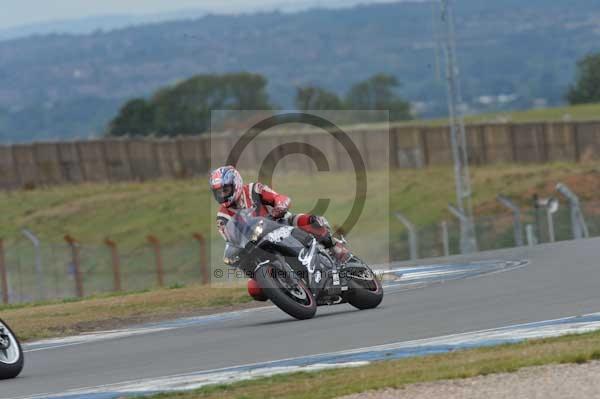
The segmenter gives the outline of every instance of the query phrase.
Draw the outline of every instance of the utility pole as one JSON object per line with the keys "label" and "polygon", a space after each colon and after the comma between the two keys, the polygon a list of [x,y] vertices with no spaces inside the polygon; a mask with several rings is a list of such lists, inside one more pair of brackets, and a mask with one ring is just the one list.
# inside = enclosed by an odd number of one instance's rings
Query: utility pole
{"label": "utility pole", "polygon": [[472,196],[469,169],[466,132],[462,110],[462,98],[460,87],[459,70],[456,55],[456,42],[454,22],[454,15],[452,9],[452,0],[441,0],[442,14],[441,18],[445,26],[444,51],[446,66],[448,100],[452,151],[454,161],[457,208],[464,217],[460,222],[461,240],[461,253],[473,253],[478,251],[477,239],[474,225],[472,207]]}

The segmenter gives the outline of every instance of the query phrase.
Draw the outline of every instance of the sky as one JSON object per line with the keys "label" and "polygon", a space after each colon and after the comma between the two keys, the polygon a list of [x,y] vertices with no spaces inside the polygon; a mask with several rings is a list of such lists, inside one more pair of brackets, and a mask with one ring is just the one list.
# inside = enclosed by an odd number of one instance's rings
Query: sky
{"label": "sky", "polygon": [[312,6],[332,6],[387,2],[391,2],[395,0],[252,0],[2,0],[0,16],[0,30],[43,22],[66,20],[95,16],[122,14],[138,15],[167,13],[187,9],[203,9],[217,13],[246,12],[258,10],[270,10],[282,7],[291,9],[305,5]]}

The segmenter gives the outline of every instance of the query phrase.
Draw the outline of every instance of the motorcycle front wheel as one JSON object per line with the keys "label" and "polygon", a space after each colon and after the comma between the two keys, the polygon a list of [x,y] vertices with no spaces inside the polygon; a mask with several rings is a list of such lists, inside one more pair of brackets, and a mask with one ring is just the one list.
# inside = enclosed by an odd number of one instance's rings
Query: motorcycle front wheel
{"label": "motorcycle front wheel", "polygon": [[310,319],[315,315],[317,307],[311,291],[299,277],[289,273],[279,259],[264,266],[256,272],[254,277],[267,297],[279,308],[290,316],[300,320]]}
{"label": "motorcycle front wheel", "polygon": [[11,379],[17,377],[23,369],[24,363],[24,358],[21,346],[16,336],[4,321],[0,319],[0,380]]}
{"label": "motorcycle front wheel", "polygon": [[355,268],[348,273],[348,282],[350,290],[348,301],[351,305],[358,309],[363,310],[376,308],[382,302],[384,293],[381,282],[378,278],[367,265],[363,265],[363,268]]}

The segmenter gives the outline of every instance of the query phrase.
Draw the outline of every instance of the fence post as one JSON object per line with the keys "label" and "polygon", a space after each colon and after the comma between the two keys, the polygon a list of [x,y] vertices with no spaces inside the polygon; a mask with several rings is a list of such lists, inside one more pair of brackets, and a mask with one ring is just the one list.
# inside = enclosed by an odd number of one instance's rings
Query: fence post
{"label": "fence post", "polygon": [[405,216],[400,212],[395,212],[395,215],[400,222],[405,226],[409,233],[410,258],[413,261],[418,259],[418,249],[419,245],[417,232],[414,224]]}
{"label": "fence post", "polygon": [[[464,213],[459,210],[455,205],[449,204],[448,207],[449,211],[459,220],[462,230],[465,227],[462,227],[471,223]],[[467,254],[475,252],[478,252],[477,240],[473,240],[473,242],[463,242],[466,240],[461,239],[461,254]],[[474,232],[476,237],[475,223],[472,223]]]}
{"label": "fence post", "polygon": [[64,238],[71,248],[72,256],[71,265],[73,266],[74,270],[75,283],[76,295],[80,298],[84,296],[83,283],[80,260],[80,249],[78,241],[71,236],[67,234]]}
{"label": "fence post", "polygon": [[569,187],[562,183],[558,183],[556,187],[557,191],[567,198],[570,207],[572,231],[574,239],[589,238],[589,233],[588,228],[580,206],[580,201],[578,197],[574,192],[569,189]]}
{"label": "fence post", "polygon": [[152,245],[155,253],[156,264],[156,268],[157,280],[159,287],[164,287],[164,278],[163,261],[161,251],[160,242],[158,238],[152,235],[147,237],[148,242]]}
{"label": "fence post", "polygon": [[109,248],[111,252],[111,256],[113,273],[113,279],[114,291],[119,292],[117,291],[122,291],[121,277],[120,264],[120,259],[116,242],[107,238],[106,238],[104,242]]}
{"label": "fence post", "polygon": [[547,221],[548,232],[549,242],[553,243],[556,241],[554,223],[554,219],[553,215],[558,211],[560,205],[558,200],[554,197],[546,198],[540,198],[536,196],[534,197],[536,200],[536,212],[541,207],[545,208]]}
{"label": "fence post", "polygon": [[195,233],[193,236],[198,242],[200,246],[200,269],[202,281],[202,284],[209,284],[210,280],[209,281],[208,261],[206,241],[204,236],[199,233]]}
{"label": "fence post", "polygon": [[537,239],[535,235],[534,228],[535,227],[531,224],[527,224],[526,226],[526,230],[528,246],[532,247],[538,244]]}
{"label": "fence post", "polygon": [[37,283],[38,293],[38,297],[41,301],[46,298],[46,294],[44,280],[42,261],[40,243],[39,239],[30,231],[26,229],[22,229],[22,233],[32,244],[35,250],[35,264]]}
{"label": "fence post", "polygon": [[500,203],[513,212],[514,235],[515,239],[515,243],[517,247],[523,246],[523,240],[521,220],[521,212],[519,208],[511,199],[507,197],[502,195],[498,195],[497,199]]}
{"label": "fence post", "polygon": [[447,257],[450,255],[449,244],[449,242],[448,225],[446,221],[442,221],[441,224],[441,231],[444,256]]}
{"label": "fence post", "polygon": [[0,238],[0,279],[2,295],[2,300],[4,304],[9,304],[8,282],[6,265],[5,260],[4,248],[4,244],[3,239]]}

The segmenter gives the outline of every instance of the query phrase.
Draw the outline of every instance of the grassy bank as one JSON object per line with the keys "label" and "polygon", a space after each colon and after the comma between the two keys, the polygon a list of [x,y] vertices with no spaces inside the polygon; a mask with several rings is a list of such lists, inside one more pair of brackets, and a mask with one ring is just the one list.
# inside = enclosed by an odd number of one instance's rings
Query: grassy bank
{"label": "grassy bank", "polygon": [[447,354],[376,363],[365,367],[325,371],[318,373],[299,373],[272,377],[226,385],[210,386],[193,392],[153,396],[153,399],[207,399],[211,398],[234,399],[293,398],[328,399],[350,394],[386,388],[400,388],[409,384],[450,379],[459,379],[496,373],[514,372],[525,367],[564,363],[583,363],[593,360],[600,360],[600,331],[578,336],[570,336],[532,341],[519,344],[455,352]]}
{"label": "grassy bank", "polygon": [[[125,247],[145,246],[147,234],[155,234],[168,244],[190,239],[193,232],[208,234],[214,230],[214,211],[211,207],[213,202],[203,178],[194,180],[162,181],[142,183],[92,184],[0,193],[0,237],[10,241],[21,237],[20,229],[28,227],[46,242],[62,242],[63,234],[70,233],[84,243],[101,244],[108,235]],[[368,196],[390,192],[390,211],[401,210],[419,226],[435,222],[447,215],[447,204],[454,201],[454,182],[452,168],[430,168],[422,170],[392,171],[389,177],[389,188],[386,178],[377,179]],[[572,176],[600,176],[600,164],[565,164],[538,165],[495,165],[472,169],[475,205],[479,206],[493,200],[499,191],[509,195],[521,195]],[[274,185],[278,191],[289,194],[294,200],[293,211],[311,210],[316,198],[325,197],[332,191],[345,189],[353,184],[354,178],[351,174],[324,174],[315,176],[300,175],[276,179]],[[329,211],[332,221],[343,218],[342,212],[352,201],[352,195],[339,195],[340,202],[332,205]],[[377,213],[378,209],[366,208],[366,218]],[[393,223],[392,228],[400,227]]]}
{"label": "grassy bank", "polygon": [[600,104],[584,104],[586,105],[569,106],[550,108],[531,109],[531,110],[511,112],[500,112],[469,116],[465,119],[469,123],[477,123],[501,121],[508,121],[518,123],[544,121],[548,122],[569,120],[578,121],[598,120],[600,117]]}
{"label": "grassy bank", "polygon": [[[492,112],[474,115],[469,115],[465,117],[465,122],[469,124],[486,123],[504,123],[508,122],[517,123],[542,122],[577,121],[596,121],[600,119],[600,104],[585,104],[583,105],[567,106],[559,107],[534,109],[518,111],[506,111]],[[427,119],[401,123],[397,125],[425,125],[429,126],[434,125],[441,125],[449,123],[447,119]]]}
{"label": "grassy bank", "polygon": [[79,333],[111,329],[134,324],[194,315],[199,315],[231,310],[233,306],[237,308],[246,306],[252,300],[247,294],[245,288],[213,288],[205,286],[192,286],[181,288],[156,290],[145,292],[126,294],[111,294],[83,300],[70,300],[36,304],[5,306],[0,308],[0,316],[17,332],[20,340],[27,341],[45,338],[75,335]]}

